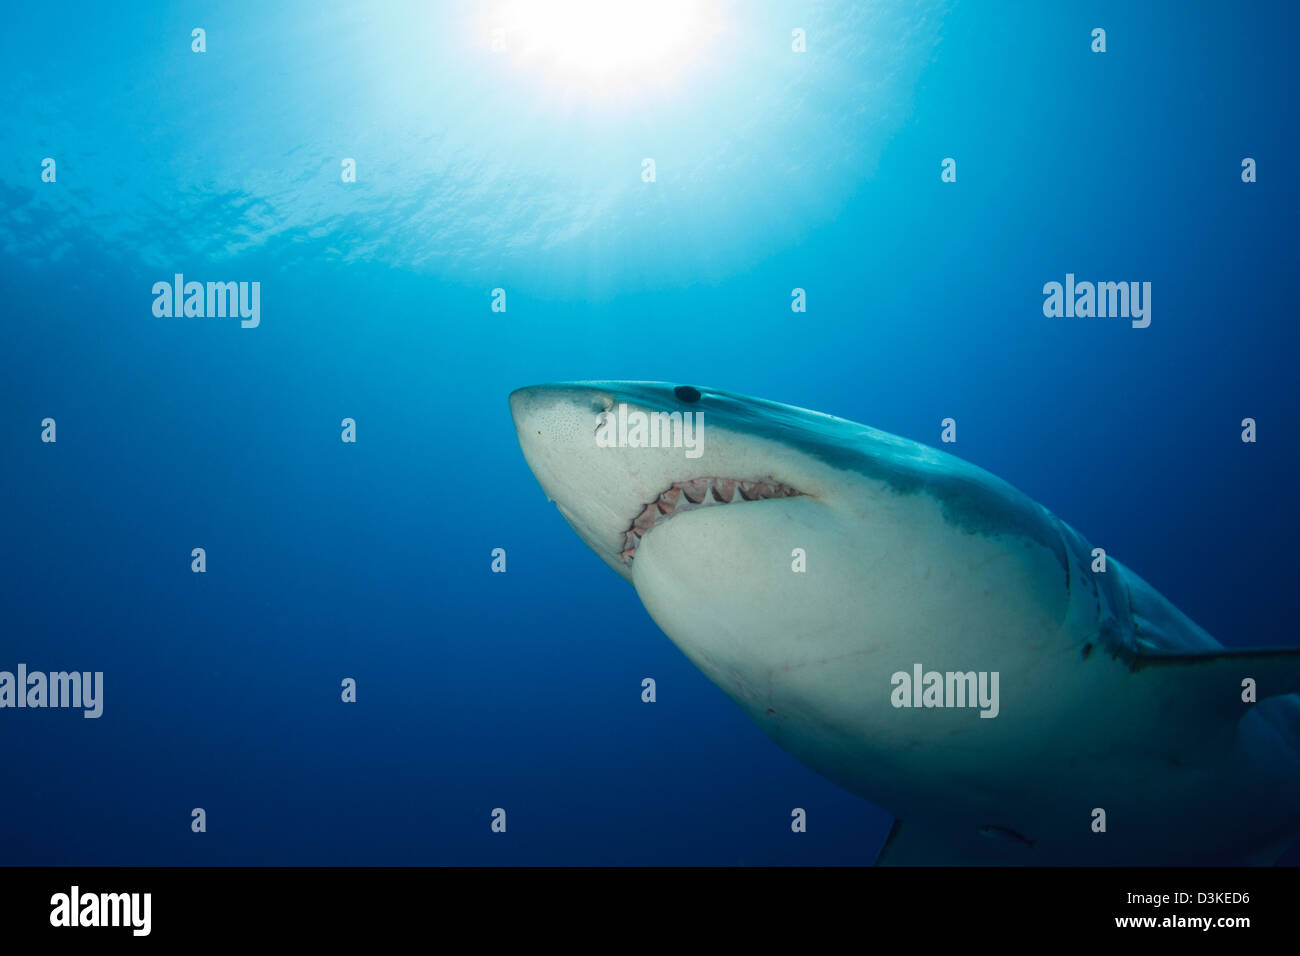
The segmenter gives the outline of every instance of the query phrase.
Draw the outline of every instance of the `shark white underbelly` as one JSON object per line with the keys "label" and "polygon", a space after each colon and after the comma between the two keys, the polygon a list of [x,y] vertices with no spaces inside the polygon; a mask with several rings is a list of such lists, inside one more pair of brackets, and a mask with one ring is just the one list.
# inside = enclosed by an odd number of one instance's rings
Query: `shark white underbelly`
{"label": "shark white underbelly", "polygon": [[653,383],[579,383],[522,389],[510,397],[522,451],[543,488],[585,542],[634,586],[652,618],[686,655],[780,745],[830,780],[892,812],[899,820],[880,858],[885,863],[1147,863],[1267,861],[1284,849],[1300,828],[1300,650],[1226,651],[1140,578],[1110,557],[1101,565],[1082,536],[993,475],[942,452],[830,416],[722,392]]}

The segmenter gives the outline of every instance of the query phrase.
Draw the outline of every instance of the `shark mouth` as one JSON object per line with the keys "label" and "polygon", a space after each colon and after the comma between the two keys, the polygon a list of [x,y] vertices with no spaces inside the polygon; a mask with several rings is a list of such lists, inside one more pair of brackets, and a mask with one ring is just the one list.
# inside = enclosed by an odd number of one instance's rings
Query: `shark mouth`
{"label": "shark mouth", "polygon": [[624,548],[619,554],[626,564],[631,564],[642,537],[652,528],[681,513],[702,508],[751,501],[802,496],[803,492],[769,477],[747,480],[728,478],[701,477],[674,483],[655,500],[647,504],[624,533]]}

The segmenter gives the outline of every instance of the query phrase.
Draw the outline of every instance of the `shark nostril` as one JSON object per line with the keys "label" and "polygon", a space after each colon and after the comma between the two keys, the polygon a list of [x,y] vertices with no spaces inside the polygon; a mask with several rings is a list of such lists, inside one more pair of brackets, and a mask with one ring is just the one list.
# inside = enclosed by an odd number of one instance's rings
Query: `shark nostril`
{"label": "shark nostril", "polygon": [[700,391],[694,387],[682,385],[674,388],[674,394],[679,400],[689,403],[694,403],[699,401],[701,397]]}

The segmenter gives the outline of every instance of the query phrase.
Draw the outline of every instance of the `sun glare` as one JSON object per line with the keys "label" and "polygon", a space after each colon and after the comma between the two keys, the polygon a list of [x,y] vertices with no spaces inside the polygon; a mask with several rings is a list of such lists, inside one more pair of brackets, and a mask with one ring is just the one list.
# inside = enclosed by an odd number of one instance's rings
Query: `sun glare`
{"label": "sun glare", "polygon": [[492,52],[508,56],[514,64],[562,87],[584,87],[588,92],[620,93],[642,88],[669,87],[691,70],[717,28],[715,6],[707,0],[659,0],[651,3],[628,0],[506,0],[492,19]]}

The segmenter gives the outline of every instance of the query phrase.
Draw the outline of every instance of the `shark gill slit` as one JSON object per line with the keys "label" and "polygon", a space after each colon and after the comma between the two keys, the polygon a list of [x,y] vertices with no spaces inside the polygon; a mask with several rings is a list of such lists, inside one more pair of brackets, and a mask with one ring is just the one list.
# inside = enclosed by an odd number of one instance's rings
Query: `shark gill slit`
{"label": "shark gill slit", "polygon": [[750,480],[706,476],[675,482],[654,500],[646,504],[623,534],[623,549],[619,555],[626,563],[631,564],[641,538],[652,528],[681,513],[706,507],[760,500],[805,496],[802,492],[769,476]]}

